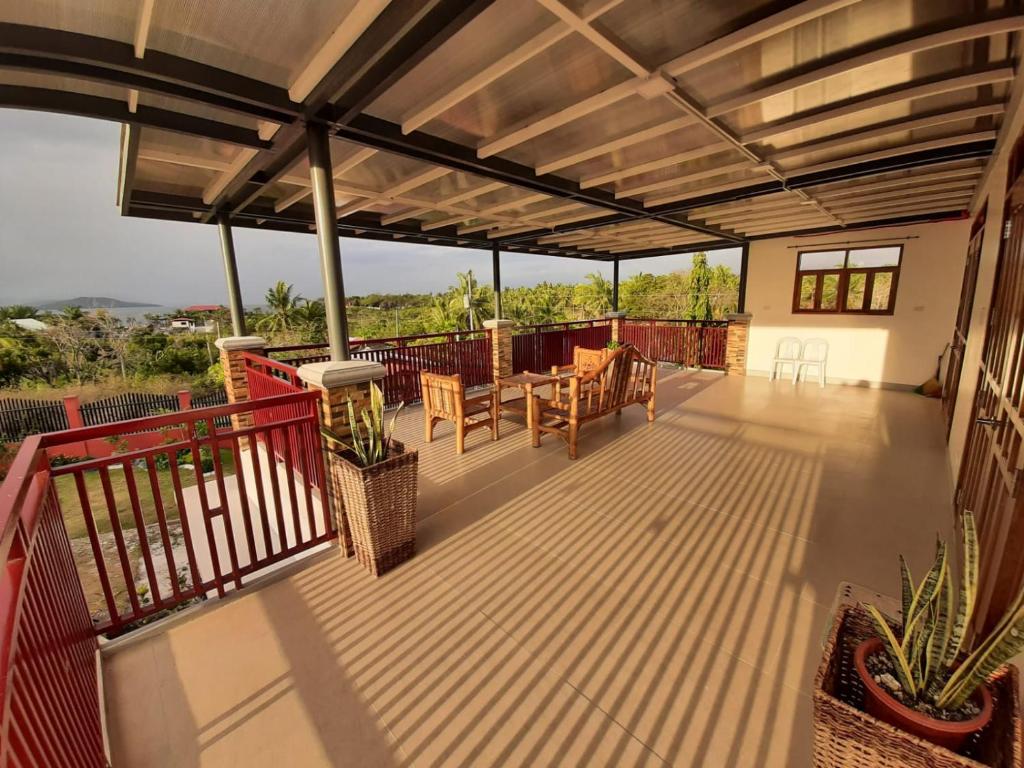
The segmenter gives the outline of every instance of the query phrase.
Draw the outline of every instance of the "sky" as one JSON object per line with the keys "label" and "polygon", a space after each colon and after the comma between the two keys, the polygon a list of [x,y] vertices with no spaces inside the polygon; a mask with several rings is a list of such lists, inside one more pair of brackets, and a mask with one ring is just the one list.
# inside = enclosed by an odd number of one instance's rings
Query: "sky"
{"label": "sky", "polygon": [[[117,123],[45,113],[0,109],[0,300],[0,305],[54,301],[82,296],[102,296],[166,306],[227,302],[217,231],[215,226],[121,217],[115,203],[120,128]],[[491,252],[435,246],[342,239],[343,272],[346,294],[439,292],[455,282],[455,273],[472,269],[482,280],[491,278]],[[239,227],[233,233],[244,303],[259,304],[266,289],[280,279],[293,285],[299,294],[310,299],[323,296],[314,235],[260,231]],[[506,287],[529,286],[541,282],[578,282],[595,270],[611,279],[612,265],[576,259],[508,253],[502,257],[502,283]],[[690,266],[691,254],[621,262],[620,279],[642,272],[662,274]],[[739,249],[709,253],[710,263],[726,263],[738,272]]]}

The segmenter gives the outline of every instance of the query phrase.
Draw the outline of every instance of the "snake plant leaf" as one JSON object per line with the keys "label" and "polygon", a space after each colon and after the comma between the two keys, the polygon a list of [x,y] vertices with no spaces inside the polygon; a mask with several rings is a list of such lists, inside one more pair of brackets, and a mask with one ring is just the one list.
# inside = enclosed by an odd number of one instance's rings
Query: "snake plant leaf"
{"label": "snake plant leaf", "polygon": [[943,662],[950,667],[961,652],[967,628],[971,619],[976,602],[979,568],[978,540],[974,515],[969,511],[964,511],[961,518],[962,530],[963,556],[962,571],[957,612],[952,627],[951,636]]}
{"label": "snake plant leaf", "polygon": [[865,604],[866,609],[876,629],[885,649],[893,664],[897,679],[903,689],[911,696],[916,696],[917,690],[909,664],[896,638],[884,617],[874,605]]}
{"label": "snake plant leaf", "polygon": [[352,434],[352,443],[357,457],[363,466],[368,466],[368,459],[366,451],[366,447],[355,412],[353,401],[349,398],[348,402],[349,424]]}
{"label": "snake plant leaf", "polygon": [[379,455],[376,441],[378,434],[374,428],[373,418],[368,412],[364,410],[361,415],[364,423],[366,424],[368,434],[367,441],[367,456],[369,460],[368,465],[375,463],[379,460]]}
{"label": "snake plant leaf", "polygon": [[899,555],[900,568],[901,590],[901,600],[902,616],[904,627],[910,621],[910,612],[914,594],[914,586],[912,576],[908,565],[902,554]]}
{"label": "snake plant leaf", "polygon": [[935,596],[939,585],[943,580],[947,563],[945,543],[940,541],[938,545],[936,559],[912,600],[909,617],[904,619],[904,633],[901,648],[905,654],[912,649],[916,638],[927,615],[927,609]]}
{"label": "snake plant leaf", "polygon": [[403,400],[399,404],[391,419],[388,430],[384,447],[384,455],[386,458],[389,452],[398,416],[404,407],[405,403]]}
{"label": "snake plant leaf", "polygon": [[981,647],[968,657],[946,685],[936,703],[940,707],[947,709],[958,709],[975,691],[988,678],[1003,664],[1024,650],[1024,614],[1018,601],[1017,610],[1011,620],[1005,622]]}
{"label": "snake plant leaf", "polygon": [[952,569],[947,567],[943,582],[939,590],[934,606],[934,619],[928,641],[924,668],[923,689],[929,689],[942,668],[942,663],[947,651],[951,629],[951,620],[953,609],[953,592]]}

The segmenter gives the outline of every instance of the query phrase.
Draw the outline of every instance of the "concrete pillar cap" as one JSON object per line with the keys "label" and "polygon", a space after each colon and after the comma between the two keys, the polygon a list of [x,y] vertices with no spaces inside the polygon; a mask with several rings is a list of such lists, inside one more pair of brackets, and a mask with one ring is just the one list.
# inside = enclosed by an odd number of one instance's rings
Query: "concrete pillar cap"
{"label": "concrete pillar cap", "polygon": [[610,311],[605,313],[605,318],[612,319],[624,319],[628,314],[624,311]]}
{"label": "concrete pillar cap", "polygon": [[266,346],[266,340],[258,336],[234,336],[219,338],[215,341],[215,345],[222,350],[228,351],[243,350],[257,348],[262,348]]}
{"label": "concrete pillar cap", "polygon": [[484,327],[488,329],[509,328],[514,326],[515,324],[513,320],[505,319],[491,319],[483,321]]}
{"label": "concrete pillar cap", "polygon": [[384,378],[388,371],[382,364],[365,360],[348,360],[311,363],[300,366],[297,372],[299,377],[306,383],[322,389],[332,389]]}
{"label": "concrete pillar cap", "polygon": [[746,321],[750,321],[753,316],[751,313],[731,313],[726,316],[727,320],[731,322]]}

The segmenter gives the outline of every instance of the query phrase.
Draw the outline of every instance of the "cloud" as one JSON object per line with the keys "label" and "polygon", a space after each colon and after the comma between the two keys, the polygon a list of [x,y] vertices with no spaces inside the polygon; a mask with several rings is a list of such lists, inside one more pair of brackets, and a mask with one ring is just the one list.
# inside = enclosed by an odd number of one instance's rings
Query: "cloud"
{"label": "cloud", "polygon": [[[0,304],[64,299],[82,295],[98,295],[170,306],[226,301],[217,230],[213,226],[121,217],[115,204],[120,128],[114,123],[60,115],[0,109],[0,205],[6,216],[0,231]],[[471,269],[484,280],[491,276],[491,255],[486,251],[343,238],[341,245],[346,292],[351,295],[379,292],[429,292],[442,290],[453,283],[455,272]],[[237,228],[235,241],[243,298],[247,304],[259,303],[266,289],[279,279],[295,285],[296,291],[309,298],[322,296],[315,236]],[[596,270],[611,278],[611,265],[573,259],[509,253],[502,256],[502,278],[505,286],[532,285],[542,281],[575,282]],[[689,254],[622,263],[622,279],[639,271],[661,273],[689,266]],[[724,260],[738,269],[738,249],[713,256],[712,263]]]}

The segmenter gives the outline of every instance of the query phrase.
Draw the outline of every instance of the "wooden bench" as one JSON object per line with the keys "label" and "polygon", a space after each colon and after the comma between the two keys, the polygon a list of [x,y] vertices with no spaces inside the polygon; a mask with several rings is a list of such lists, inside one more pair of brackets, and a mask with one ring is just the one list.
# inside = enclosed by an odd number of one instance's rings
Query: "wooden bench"
{"label": "wooden bench", "polygon": [[570,459],[576,459],[579,429],[583,424],[620,411],[624,407],[632,404],[645,405],[649,422],[655,419],[656,363],[643,356],[635,347],[628,345],[606,353],[603,362],[589,370],[578,371],[561,380],[555,399],[547,401],[536,400],[533,428],[533,446],[539,446],[542,433],[553,433],[567,442]]}
{"label": "wooden bench", "polygon": [[466,433],[476,428],[489,427],[492,432],[492,439],[496,440],[498,433],[498,413],[494,391],[489,391],[467,398],[459,374],[448,376],[422,371],[420,375],[425,425],[425,442],[432,443],[434,426],[440,421],[451,421],[455,425],[456,447],[457,454],[463,454]]}

